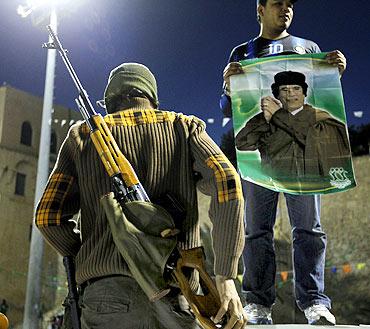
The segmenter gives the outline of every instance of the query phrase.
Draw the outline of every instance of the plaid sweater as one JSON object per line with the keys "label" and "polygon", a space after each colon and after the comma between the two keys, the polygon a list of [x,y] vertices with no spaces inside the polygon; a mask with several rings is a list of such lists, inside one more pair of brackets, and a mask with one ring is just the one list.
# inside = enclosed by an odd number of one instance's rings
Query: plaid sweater
{"label": "plaid sweater", "polygon": [[[212,196],[209,213],[213,226],[212,232],[216,274],[235,277],[237,273],[237,265],[244,243],[243,214],[243,202],[240,181],[236,171],[219,148],[205,132],[205,124],[198,118],[177,113],[151,109],[144,109],[140,106],[108,115],[104,118],[123,153],[134,168],[139,179],[152,201],[167,192],[175,196],[185,207],[187,212],[186,219],[181,222],[174,217],[176,226],[181,230],[179,237],[179,246],[186,249],[200,246],[200,230],[198,216],[196,186],[203,192]],[[60,150],[57,161],[37,208],[35,218],[36,224],[45,238],[61,255],[75,255],[77,284],[80,284],[91,278],[115,274],[130,275],[128,268],[115,245],[103,210],[99,202],[101,197],[110,191],[110,182],[107,174],[90,138],[86,123],[73,125]],[[73,232],[74,224],[68,220],[80,210],[81,220],[81,237]]]}

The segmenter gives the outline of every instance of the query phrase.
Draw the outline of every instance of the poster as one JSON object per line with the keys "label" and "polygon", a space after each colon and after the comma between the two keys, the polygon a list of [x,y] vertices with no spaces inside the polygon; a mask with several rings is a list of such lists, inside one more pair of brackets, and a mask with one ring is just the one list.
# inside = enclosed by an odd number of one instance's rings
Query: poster
{"label": "poster", "polygon": [[244,74],[235,75],[230,78],[235,139],[237,154],[238,169],[244,179],[276,191],[297,194],[322,194],[343,191],[356,186],[349,143],[344,104],[338,69],[326,63],[325,58],[326,53],[314,54],[278,56],[241,61]]}

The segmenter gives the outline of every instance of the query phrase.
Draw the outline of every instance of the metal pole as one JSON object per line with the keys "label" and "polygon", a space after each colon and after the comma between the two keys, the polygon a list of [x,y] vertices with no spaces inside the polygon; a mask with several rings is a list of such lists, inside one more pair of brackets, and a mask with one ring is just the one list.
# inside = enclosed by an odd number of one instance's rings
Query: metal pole
{"label": "metal pole", "polygon": [[[53,100],[54,79],[56,55],[56,50],[48,50],[47,56],[46,72],[44,94],[42,116],[41,130],[38,161],[37,172],[37,178],[34,204],[36,208],[38,202],[41,197],[47,182],[49,171],[50,138],[51,134],[51,123]],[[41,279],[43,251],[43,238],[33,222],[32,225],[32,234],[31,238],[29,262],[27,281],[27,285],[23,324],[23,329],[40,329],[40,324],[39,326],[41,307]],[[57,18],[56,11],[53,7],[50,17],[50,24],[56,32],[57,29]]]}

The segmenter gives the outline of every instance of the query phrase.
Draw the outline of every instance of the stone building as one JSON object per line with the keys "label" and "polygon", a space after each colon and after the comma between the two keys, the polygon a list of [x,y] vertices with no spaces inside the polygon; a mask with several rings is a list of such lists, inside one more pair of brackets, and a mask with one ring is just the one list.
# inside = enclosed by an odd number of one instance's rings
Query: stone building
{"label": "stone building", "polygon": [[[5,299],[9,305],[8,316],[12,324],[22,322],[26,287],[30,243],[31,225],[34,211],[36,176],[43,101],[42,98],[34,96],[6,85],[0,87],[0,284],[0,300]],[[80,113],[55,104],[51,126],[50,167],[51,169],[56,159],[57,152],[69,129],[70,125],[81,118]],[[42,283],[43,287],[43,303],[45,307],[54,301],[58,283],[58,258],[49,246],[45,246]]]}

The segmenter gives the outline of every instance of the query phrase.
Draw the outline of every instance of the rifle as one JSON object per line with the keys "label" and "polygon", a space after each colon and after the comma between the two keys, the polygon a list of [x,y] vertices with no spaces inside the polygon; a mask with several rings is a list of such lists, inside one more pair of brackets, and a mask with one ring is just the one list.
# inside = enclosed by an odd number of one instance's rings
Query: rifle
{"label": "rifle", "polygon": [[78,294],[76,282],[75,277],[75,271],[74,260],[72,256],[63,256],[63,262],[66,272],[67,276],[68,288],[68,295],[65,301],[66,305],[63,305],[70,308],[71,319],[72,323],[73,329],[81,329],[80,318],[80,309],[78,305]]}
{"label": "rifle", "polygon": [[[124,213],[130,203],[134,201],[142,201],[149,204],[150,200],[131,165],[119,148],[114,138],[102,116],[95,111],[89,99],[87,92],[83,87],[76,74],[59,39],[50,26],[47,27],[52,42],[43,44],[43,48],[53,49],[57,49],[78,91],[78,98],[75,100],[80,111],[90,130],[90,135],[93,143],[110,178],[115,201],[120,205]],[[198,320],[205,329],[213,329],[218,327],[209,319],[216,314],[221,305],[218,292],[211,278],[204,269],[203,248],[196,248],[189,250],[177,250],[176,247],[168,258],[163,274],[167,276],[171,276],[178,284],[182,292]],[[192,292],[187,277],[188,269],[192,269],[198,271],[203,295],[197,295]],[[140,275],[140,271],[127,257],[123,256],[130,270],[135,278]],[[142,284],[137,280],[144,292],[151,291],[148,287],[152,282],[148,278],[148,282]],[[120,252],[127,256],[127,251],[121,248]],[[111,206],[107,205],[108,211],[112,211]],[[168,230],[164,230],[161,234],[165,236],[164,232]],[[111,227],[115,224],[110,222]]]}

